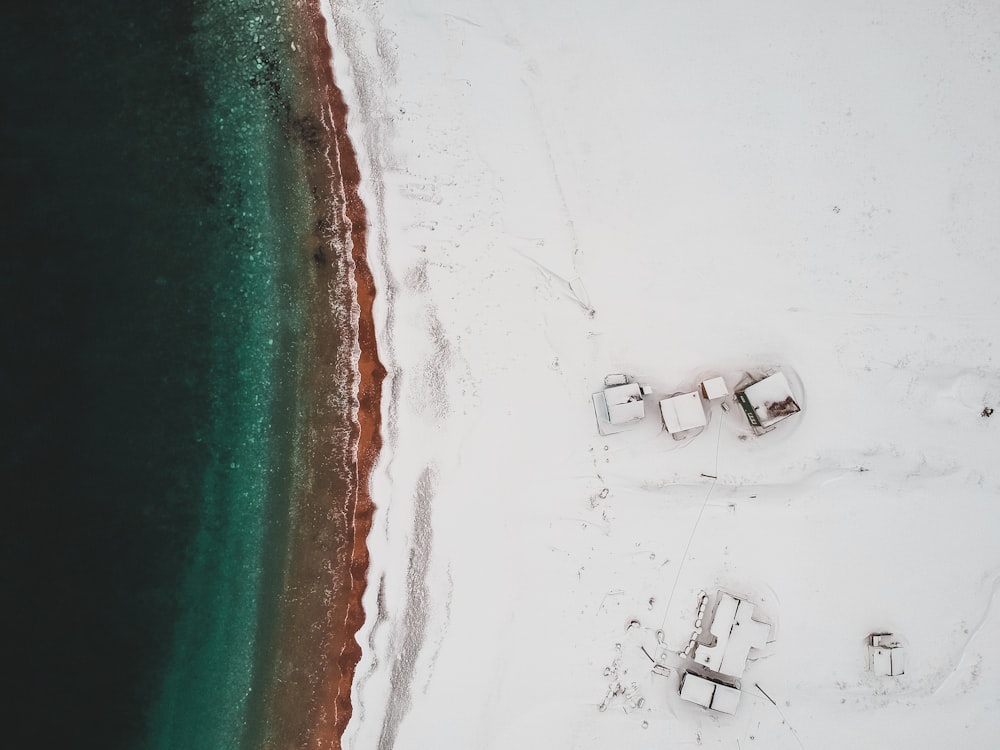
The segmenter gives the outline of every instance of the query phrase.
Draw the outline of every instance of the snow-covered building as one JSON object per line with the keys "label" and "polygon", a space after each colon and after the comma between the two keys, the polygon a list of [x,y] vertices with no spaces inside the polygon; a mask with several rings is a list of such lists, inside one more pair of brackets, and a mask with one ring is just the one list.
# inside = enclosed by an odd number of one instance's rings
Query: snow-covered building
{"label": "snow-covered building", "polygon": [[715,610],[712,616],[708,636],[702,636],[702,619],[706,612],[709,596],[702,591],[695,631],[688,648],[679,656],[691,659],[702,668],[685,671],[680,681],[679,692],[680,698],[726,714],[735,714],[740,700],[740,679],[744,675],[751,650],[765,648],[770,632],[770,624],[754,619],[754,604],[720,590],[717,595]]}
{"label": "snow-covered building", "polygon": [[635,383],[628,383],[607,388],[603,392],[608,420],[612,424],[624,424],[641,419],[645,416],[643,396],[639,385]]}
{"label": "snow-covered building", "polygon": [[893,634],[887,633],[876,633],[870,635],[868,640],[869,662],[869,668],[876,674],[886,676],[897,676],[905,673],[905,651],[899,638]]}
{"label": "snow-covered building", "polygon": [[702,381],[699,388],[704,399],[710,403],[714,403],[720,401],[729,395],[729,390],[724,378],[719,376]]}
{"label": "snow-covered building", "polygon": [[605,389],[592,395],[599,431],[604,435],[619,432],[644,418],[645,414],[644,397],[649,389],[634,382],[626,375],[618,374],[605,377]]}
{"label": "snow-covered building", "polygon": [[727,714],[736,714],[741,694],[740,690],[720,682],[699,676],[691,672],[686,672],[681,676],[679,694],[682,699]]}
{"label": "snow-covered building", "polygon": [[767,432],[779,422],[799,412],[801,408],[794,396],[788,380],[783,372],[778,371],[736,391],[736,397],[754,431],[760,433]]}
{"label": "snow-covered building", "polygon": [[707,423],[707,416],[702,398],[698,391],[676,394],[660,401],[659,406],[664,427],[675,440],[681,440],[695,435],[701,432]]}
{"label": "snow-covered building", "polygon": [[769,624],[753,618],[754,604],[724,592],[720,592],[710,628],[712,642],[696,644],[693,660],[709,669],[731,677],[743,677],[751,649],[761,649],[766,645],[770,630]]}

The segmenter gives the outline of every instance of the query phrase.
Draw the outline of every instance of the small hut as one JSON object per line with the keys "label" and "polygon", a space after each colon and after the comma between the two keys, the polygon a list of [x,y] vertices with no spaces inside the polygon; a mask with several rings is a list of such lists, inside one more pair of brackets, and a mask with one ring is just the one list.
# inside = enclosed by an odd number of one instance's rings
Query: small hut
{"label": "small hut", "polygon": [[902,646],[902,642],[896,635],[889,633],[873,633],[868,637],[869,669],[877,675],[888,676],[898,676],[905,673],[905,651]]}
{"label": "small hut", "polygon": [[700,387],[701,394],[704,399],[710,403],[715,403],[720,401],[729,395],[729,390],[723,377],[717,376],[701,382]]}

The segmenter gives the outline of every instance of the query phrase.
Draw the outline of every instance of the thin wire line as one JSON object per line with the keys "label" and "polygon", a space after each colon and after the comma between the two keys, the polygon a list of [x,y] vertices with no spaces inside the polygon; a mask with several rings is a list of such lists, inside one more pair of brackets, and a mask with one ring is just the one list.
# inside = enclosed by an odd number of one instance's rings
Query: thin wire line
{"label": "thin wire line", "polygon": [[677,586],[687,559],[688,553],[691,547],[694,537],[708,501],[714,489],[717,480],[713,479],[710,487],[703,501],[697,518],[688,539],[687,544],[668,598],[665,613],[661,625],[661,630],[663,630]]}
{"label": "thin wire line", "polygon": [[689,551],[708,502],[717,483],[719,450],[721,441],[722,420],[720,417],[717,438],[714,475],[708,491],[702,503],[697,517],[688,539],[687,544],[669,595],[660,629],[663,630],[667,619],[675,592],[688,557]]}

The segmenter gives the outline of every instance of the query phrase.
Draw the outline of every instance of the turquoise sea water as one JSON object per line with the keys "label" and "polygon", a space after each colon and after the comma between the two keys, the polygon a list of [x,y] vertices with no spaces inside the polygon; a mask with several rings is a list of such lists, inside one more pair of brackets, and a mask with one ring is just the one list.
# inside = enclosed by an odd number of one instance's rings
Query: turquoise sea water
{"label": "turquoise sea water", "polygon": [[282,133],[290,40],[281,2],[226,0],[142,4],[124,0],[57,2],[5,13],[0,31],[5,96],[3,130],[6,247],[0,267],[5,353],[0,369],[10,519],[5,567],[12,579],[13,643],[20,644],[10,676],[22,694],[23,741],[35,747],[231,749],[253,743],[248,733],[256,698],[255,665],[266,664],[283,552],[298,362],[305,318],[297,294],[309,198],[298,147]]}

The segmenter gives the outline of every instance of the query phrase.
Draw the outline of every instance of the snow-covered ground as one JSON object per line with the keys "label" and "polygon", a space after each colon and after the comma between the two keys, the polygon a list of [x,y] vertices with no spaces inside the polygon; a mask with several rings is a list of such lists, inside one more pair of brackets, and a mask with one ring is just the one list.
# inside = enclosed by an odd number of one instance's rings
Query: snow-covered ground
{"label": "snow-covered ground", "polygon": [[[1000,415],[981,417],[985,406],[1000,407],[1000,294],[1000,5],[993,2],[540,2],[536,0],[338,0],[329,8],[336,75],[352,106],[350,126],[364,169],[383,358],[390,371],[384,402],[386,445],[372,484],[377,510],[352,720],[343,743],[353,750],[511,748],[986,748],[1000,744]],[[751,437],[738,409],[713,409],[703,434],[677,443],[659,425],[655,397],[639,427],[602,438],[590,399],[608,373],[625,372],[652,386],[656,397],[694,388],[704,376],[778,366],[791,376],[804,410],[762,437]],[[685,648],[702,591],[719,588],[750,598],[775,628],[763,657],[749,663],[738,713],[727,717],[677,699],[678,673],[653,674],[644,650]],[[866,672],[865,636],[874,631],[898,632],[907,642],[908,673],[895,679]],[[617,675],[629,692],[599,709]]]}

